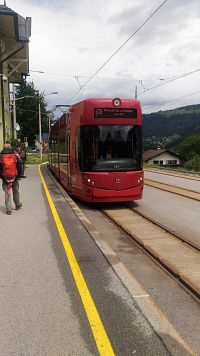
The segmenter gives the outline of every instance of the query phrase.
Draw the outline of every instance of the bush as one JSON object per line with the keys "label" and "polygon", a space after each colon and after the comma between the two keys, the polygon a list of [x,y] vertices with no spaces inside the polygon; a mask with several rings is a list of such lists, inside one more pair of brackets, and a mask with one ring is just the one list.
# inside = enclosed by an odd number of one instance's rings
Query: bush
{"label": "bush", "polygon": [[28,153],[27,157],[26,164],[39,164],[45,162],[49,161],[48,160],[48,154],[44,153],[43,152],[42,159],[41,161],[40,154],[41,153],[37,154],[39,153]]}
{"label": "bush", "polygon": [[195,172],[200,171],[200,157],[199,155],[195,155],[194,157],[187,162],[186,161],[185,167],[188,169],[194,170]]}

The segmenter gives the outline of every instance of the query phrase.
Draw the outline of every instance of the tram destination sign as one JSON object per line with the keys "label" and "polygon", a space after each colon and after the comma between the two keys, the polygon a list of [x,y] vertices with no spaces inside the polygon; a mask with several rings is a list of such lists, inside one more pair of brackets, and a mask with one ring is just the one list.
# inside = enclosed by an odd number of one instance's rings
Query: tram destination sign
{"label": "tram destination sign", "polygon": [[99,118],[137,118],[137,109],[133,108],[95,108],[94,111],[94,118],[98,119]]}

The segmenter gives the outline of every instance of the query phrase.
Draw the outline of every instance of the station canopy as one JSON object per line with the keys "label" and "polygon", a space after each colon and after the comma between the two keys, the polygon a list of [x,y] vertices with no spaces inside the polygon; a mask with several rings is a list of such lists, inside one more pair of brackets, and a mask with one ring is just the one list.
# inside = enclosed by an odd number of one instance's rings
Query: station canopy
{"label": "station canopy", "polygon": [[31,17],[24,18],[15,12],[11,9],[4,5],[0,5],[0,62],[2,63],[6,62],[7,67],[6,70],[9,82],[16,82],[20,81],[23,76],[27,76],[29,72],[29,40],[31,33]]}

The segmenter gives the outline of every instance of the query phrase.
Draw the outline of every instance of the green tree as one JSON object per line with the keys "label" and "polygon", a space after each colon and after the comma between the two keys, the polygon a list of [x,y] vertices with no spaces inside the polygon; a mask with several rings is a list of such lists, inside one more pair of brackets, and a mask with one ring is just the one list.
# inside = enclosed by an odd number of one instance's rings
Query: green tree
{"label": "green tree", "polygon": [[44,98],[44,93],[39,93],[39,90],[36,89],[33,82],[28,82],[23,80],[19,87],[17,87],[16,92],[16,99],[23,97],[25,98],[16,101],[16,112],[17,122],[20,126],[19,138],[23,141],[26,136],[28,139],[29,145],[34,145],[35,139],[39,134],[39,97],[40,99],[41,107],[42,129],[42,133],[48,132],[48,119],[46,109],[47,105]]}
{"label": "green tree", "polygon": [[195,156],[200,156],[200,135],[194,135],[187,137],[179,146],[178,151],[180,155],[184,158],[188,160],[190,160]]}
{"label": "green tree", "polygon": [[199,173],[200,169],[200,157],[199,155],[195,155],[192,159],[187,162],[185,166],[186,168],[191,169],[197,172],[198,171]]}

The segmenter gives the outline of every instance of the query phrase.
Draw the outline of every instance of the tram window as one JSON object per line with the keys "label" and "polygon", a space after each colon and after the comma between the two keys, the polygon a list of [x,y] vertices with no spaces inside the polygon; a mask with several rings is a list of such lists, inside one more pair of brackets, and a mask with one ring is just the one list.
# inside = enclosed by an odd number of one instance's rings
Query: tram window
{"label": "tram window", "polygon": [[94,126],[82,126],[80,132],[80,141],[79,164],[80,169],[85,170],[99,171],[116,170],[133,170],[142,169],[142,147],[141,128],[140,126],[124,125],[96,125]]}
{"label": "tram window", "polygon": [[65,138],[61,137],[60,139],[59,146],[59,153],[60,163],[66,163],[66,145]]}
{"label": "tram window", "polygon": [[80,170],[85,170],[91,169],[91,165],[90,164],[92,155],[91,148],[90,130],[90,126],[82,126],[81,128],[79,127],[77,128],[76,133],[76,161],[79,166]]}
{"label": "tram window", "polygon": [[79,126],[76,130],[75,145],[75,160],[78,165],[79,165],[79,160],[80,154],[79,156],[80,148],[80,128]]}
{"label": "tram window", "polygon": [[67,130],[66,139],[66,149],[67,159],[67,163],[69,163],[70,159],[70,129]]}
{"label": "tram window", "polygon": [[51,155],[52,157],[52,163],[58,163],[58,133],[55,133],[52,137]]}

